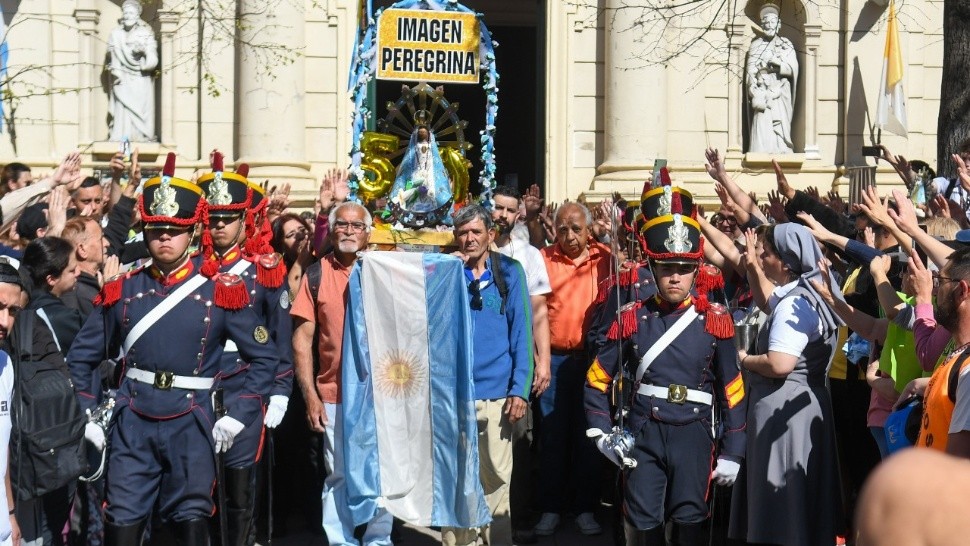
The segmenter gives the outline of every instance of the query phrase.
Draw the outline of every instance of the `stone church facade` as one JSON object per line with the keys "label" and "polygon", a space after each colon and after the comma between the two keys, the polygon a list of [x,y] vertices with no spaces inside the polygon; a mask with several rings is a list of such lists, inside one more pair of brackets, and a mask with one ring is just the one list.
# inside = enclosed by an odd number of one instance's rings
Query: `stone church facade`
{"label": "stone church facade", "polygon": [[[747,153],[744,74],[745,56],[756,35],[762,1],[710,2],[686,14],[651,14],[635,0],[469,0],[466,4],[481,12],[499,43],[504,33],[512,38],[495,53],[502,78],[497,143],[500,183],[539,183],[553,202],[584,195],[594,201],[614,191],[636,196],[655,159],[667,159],[674,181],[691,189],[703,203],[716,199],[703,166],[703,149],[712,145],[726,153],[728,169],[742,184],[762,194],[775,186],[768,155]],[[292,183],[297,204],[310,204],[323,171],[349,163],[351,107],[346,85],[358,20],[357,0],[204,0],[204,15],[188,0],[143,1],[143,18],[156,32],[160,63],[155,75],[157,141],[136,144],[145,162],[160,164],[166,151],[177,151],[182,177],[207,166],[209,151],[218,147],[231,163],[249,162],[253,178]],[[51,168],[63,154],[77,146],[83,151],[85,169],[103,169],[120,143],[108,141],[108,86],[105,75],[107,37],[119,23],[122,2],[106,0],[1,2],[10,53],[0,148],[0,163],[19,160],[41,171]],[[781,35],[793,42],[799,63],[791,136],[796,153],[779,157],[796,187],[840,188],[844,197],[852,173],[875,162],[862,156],[862,146],[873,143],[888,6],[880,2],[781,0]],[[934,164],[942,55],[942,1],[918,1],[899,6],[909,137],[882,133],[881,140],[895,152]],[[895,183],[896,176],[883,162],[874,176],[879,184]],[[377,109],[395,96],[378,96]],[[462,109],[462,114],[477,119],[481,112]],[[513,162],[503,170],[503,155]]]}

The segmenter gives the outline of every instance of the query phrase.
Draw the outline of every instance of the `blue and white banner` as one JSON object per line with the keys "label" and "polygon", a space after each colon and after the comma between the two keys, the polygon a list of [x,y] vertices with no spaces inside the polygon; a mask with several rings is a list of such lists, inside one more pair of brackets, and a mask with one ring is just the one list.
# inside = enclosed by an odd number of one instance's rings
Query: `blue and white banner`
{"label": "blue and white banner", "polygon": [[417,525],[469,528],[484,526],[491,517],[480,485],[477,428],[472,370],[472,326],[462,262],[448,255],[374,251],[366,253],[351,274],[343,346],[342,371],[342,424],[347,496],[355,526],[369,521],[382,507],[398,518]]}

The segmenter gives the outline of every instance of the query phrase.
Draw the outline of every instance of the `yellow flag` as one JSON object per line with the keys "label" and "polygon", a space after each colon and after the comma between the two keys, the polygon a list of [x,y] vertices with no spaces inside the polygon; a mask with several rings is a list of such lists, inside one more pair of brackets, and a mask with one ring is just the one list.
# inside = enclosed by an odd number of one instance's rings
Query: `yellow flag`
{"label": "yellow flag", "polygon": [[905,96],[902,83],[904,67],[901,50],[894,1],[890,1],[882,74],[877,112],[877,127],[904,137],[907,135],[907,124],[905,108]]}

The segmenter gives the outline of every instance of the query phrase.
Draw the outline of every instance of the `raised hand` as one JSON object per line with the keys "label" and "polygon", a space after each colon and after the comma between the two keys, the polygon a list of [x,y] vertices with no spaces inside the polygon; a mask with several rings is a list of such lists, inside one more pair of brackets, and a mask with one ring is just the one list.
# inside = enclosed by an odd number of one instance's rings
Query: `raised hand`
{"label": "raised hand", "polygon": [[869,267],[870,271],[875,278],[880,275],[887,276],[892,266],[892,260],[890,256],[885,254],[881,255],[877,256],[870,262]]}
{"label": "raised hand", "polygon": [[322,178],[317,201],[320,206],[319,214],[327,214],[333,208],[335,199],[334,194],[334,190],[336,174],[336,169],[329,169]]}
{"label": "raised hand", "polygon": [[733,205],[733,203],[728,195],[726,190],[722,184],[716,181],[714,185],[714,190],[720,201],[722,205],[727,206]]}
{"label": "raised hand", "polygon": [[823,259],[816,264],[821,274],[822,280],[821,282],[814,279],[810,280],[810,283],[822,299],[831,307],[835,305],[835,300],[831,286],[832,286],[832,281],[827,261]]}
{"label": "raised hand", "polygon": [[963,159],[959,154],[952,154],[952,158],[957,168],[957,174],[962,186],[965,191],[970,191],[970,170]]}
{"label": "raised hand", "polygon": [[139,159],[139,150],[136,146],[131,153],[131,161],[129,178],[129,182],[124,191],[123,194],[129,197],[133,196],[141,183],[142,175]]}
{"label": "raised hand", "polygon": [[910,253],[910,258],[907,264],[910,280],[915,296],[915,300],[917,304],[925,303],[932,304],[933,288],[933,282],[932,273],[924,265],[914,248]]}
{"label": "raised hand", "polygon": [[775,191],[768,191],[768,198],[769,201],[766,216],[770,216],[772,218],[778,223],[783,223],[788,221],[788,217],[785,208],[784,198]]}
{"label": "raised hand", "polygon": [[106,257],[102,269],[103,270],[99,272],[100,276],[99,282],[100,281],[102,285],[105,281],[109,281],[121,273],[121,268],[119,257],[112,255]]}
{"label": "raised hand", "polygon": [[888,197],[880,200],[874,186],[868,186],[862,194],[862,198],[863,202],[859,204],[860,209],[869,217],[872,222],[879,226],[888,226],[892,220],[888,213]]}
{"label": "raised hand", "polygon": [[119,183],[125,171],[124,154],[119,151],[114,154],[111,159],[109,165],[111,173],[112,183]]}
{"label": "raised hand", "polygon": [[526,191],[522,197],[526,212],[526,220],[529,221],[534,220],[538,217],[543,205],[543,201],[540,195],[540,190],[538,184],[532,184]]}
{"label": "raised hand", "polygon": [[946,198],[942,195],[938,194],[933,199],[929,201],[928,206],[934,215],[946,218],[950,218],[950,213]]}
{"label": "raised hand", "polygon": [[889,150],[887,146],[880,144],[881,155],[880,158],[884,160],[889,164],[903,177],[909,188],[915,180],[916,174],[913,170],[909,161],[901,155],[897,156],[893,155]]}
{"label": "raised hand", "polygon": [[66,186],[60,185],[54,188],[50,193],[48,201],[48,220],[49,228],[47,234],[51,236],[60,236],[67,220],[67,211],[70,201],[69,193]]}
{"label": "raised hand", "polygon": [[76,174],[80,172],[81,158],[79,151],[73,151],[68,154],[65,157],[55,170],[52,178],[55,185],[71,184],[75,180]]}
{"label": "raised hand", "polygon": [[289,193],[290,195],[290,183],[285,183],[278,187],[273,187],[268,194],[267,217],[271,221],[283,213],[290,204]]}
{"label": "raised hand", "polygon": [[825,242],[832,236],[832,232],[826,228],[816,220],[814,216],[806,212],[802,211],[797,213],[797,218],[801,220],[819,242]]}
{"label": "raised hand", "polygon": [[336,169],[335,177],[333,186],[334,200],[338,203],[342,203],[347,200],[350,192],[349,187],[349,172],[345,169]]}
{"label": "raised hand", "polygon": [[818,188],[814,186],[809,186],[805,192],[809,197],[818,202],[822,201]]}
{"label": "raised hand", "polygon": [[795,190],[790,185],[780,165],[776,160],[772,160],[772,164],[776,175],[776,181],[778,193],[779,193],[787,199],[793,199],[795,195]]}
{"label": "raised hand", "polygon": [[823,202],[836,213],[840,215],[844,214],[846,210],[846,204],[837,191],[828,191]]}
{"label": "raised hand", "polygon": [[716,148],[708,148],[705,152],[705,157],[707,161],[705,167],[710,177],[716,181],[722,181],[727,175],[724,165],[723,157]]}
{"label": "raised hand", "polygon": [[757,250],[756,251],[758,237],[755,230],[748,228],[745,233],[745,239],[746,249],[742,257],[743,263],[746,269],[760,269],[760,265],[758,261]]}
{"label": "raised hand", "polygon": [[912,202],[901,190],[892,190],[892,194],[897,206],[898,212],[889,209],[888,214],[899,229],[906,234],[912,235],[916,230],[920,229],[918,225],[918,219]]}
{"label": "raised hand", "polygon": [[875,238],[874,231],[869,224],[863,231],[863,243],[872,248],[875,248]]}

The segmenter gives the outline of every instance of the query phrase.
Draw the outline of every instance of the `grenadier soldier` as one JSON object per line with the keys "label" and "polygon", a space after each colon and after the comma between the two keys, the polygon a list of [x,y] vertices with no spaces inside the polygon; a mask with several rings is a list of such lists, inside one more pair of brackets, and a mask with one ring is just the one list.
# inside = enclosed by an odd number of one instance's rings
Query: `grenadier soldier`
{"label": "grenadier soldier", "polygon": [[[121,351],[121,379],[108,436],[105,541],[108,546],[140,545],[148,516],[154,513],[173,527],[177,545],[200,546],[209,544],[208,518],[215,512],[212,494],[216,475],[216,452],[227,449],[238,434],[262,413],[261,397],[270,391],[279,361],[278,351],[256,313],[247,306],[235,310],[232,290],[244,281],[238,276],[219,272],[219,263],[205,260],[212,252],[208,231],[201,231],[202,253],[192,255],[190,249],[196,227],[207,222],[207,204],[198,185],[174,177],[175,157],[170,153],[161,177],[146,181],[139,207],[152,264],[106,283],[96,301],[97,308],[86,322],[68,355],[68,362],[82,408],[94,409],[97,386],[92,384],[92,369]],[[224,417],[216,416],[212,395],[227,339],[235,343],[242,358],[249,363],[242,394],[258,403],[230,407]]]}
{"label": "grenadier soldier", "polygon": [[256,541],[253,525],[256,499],[256,465],[262,456],[263,424],[273,429],[280,423],[287,407],[293,379],[292,354],[292,324],[289,315],[289,293],[285,284],[286,268],[280,255],[273,252],[263,237],[264,210],[268,203],[261,187],[247,181],[248,166],[243,164],[234,172],[224,172],[223,154],[214,150],[212,157],[212,172],[201,176],[198,181],[208,204],[208,230],[212,238],[214,254],[211,258],[220,264],[219,272],[237,275],[243,281],[234,287],[233,304],[250,307],[268,328],[271,339],[279,350],[279,361],[265,416],[261,398],[252,396],[246,390],[246,377],[252,365],[240,355],[235,343],[226,342],[217,384],[223,391],[224,405],[230,409],[236,406],[254,406],[253,419],[234,440],[225,455],[225,475],[218,478],[224,481],[227,534],[226,544],[230,546],[250,546]]}
{"label": "grenadier soldier", "polygon": [[[588,371],[585,401],[590,437],[594,438],[600,451],[624,469],[624,523],[627,546],[666,545],[665,524],[670,520],[673,545],[708,545],[708,498],[711,478],[725,486],[734,482],[744,451],[744,390],[733,340],[733,323],[725,307],[708,302],[707,292],[719,286],[717,270],[704,265],[699,225],[692,217],[691,195],[684,190],[666,186],[641,203],[646,221],[641,231],[643,249],[656,282],[656,295],[624,306],[612,330],[617,340],[605,343]],[[618,409],[611,407],[611,393],[624,391],[624,382],[633,388]],[[714,410],[719,410],[722,425],[719,438],[715,438]],[[624,430],[614,428],[614,410],[625,419]],[[716,468],[711,469],[718,448]]]}

